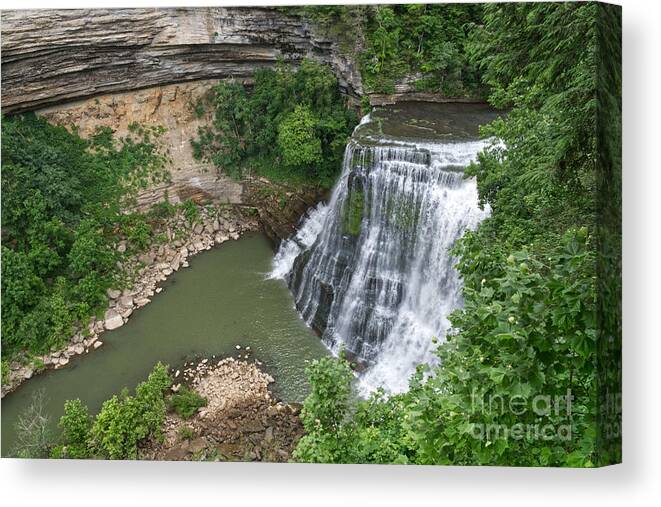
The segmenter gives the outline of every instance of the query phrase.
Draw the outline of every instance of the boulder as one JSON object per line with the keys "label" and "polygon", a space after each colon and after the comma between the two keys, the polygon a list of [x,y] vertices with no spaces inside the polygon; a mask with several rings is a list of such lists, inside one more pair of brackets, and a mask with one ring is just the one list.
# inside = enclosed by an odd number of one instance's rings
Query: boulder
{"label": "boulder", "polygon": [[119,300],[119,304],[125,308],[129,308],[133,306],[134,302],[133,297],[129,295],[123,295]]}
{"label": "boulder", "polygon": [[140,307],[144,306],[150,302],[150,299],[145,297],[139,297],[141,298],[137,298],[134,302],[136,306]]}
{"label": "boulder", "polygon": [[107,289],[106,293],[109,299],[113,300],[118,298],[121,294],[121,291],[116,289]]}
{"label": "boulder", "polygon": [[154,255],[151,253],[143,253],[145,254],[141,254],[138,258],[139,262],[143,263],[145,265],[151,265],[154,261]]}
{"label": "boulder", "polygon": [[169,461],[175,461],[184,460],[188,454],[188,451],[181,445],[172,448],[168,450],[163,457],[164,460]]}
{"label": "boulder", "polygon": [[124,323],[122,316],[114,309],[109,309],[105,314],[104,318],[104,322],[103,324],[106,330],[112,330],[121,327]]}
{"label": "boulder", "polygon": [[273,427],[269,426],[266,430],[265,432],[264,439],[265,442],[270,443],[273,439]]}

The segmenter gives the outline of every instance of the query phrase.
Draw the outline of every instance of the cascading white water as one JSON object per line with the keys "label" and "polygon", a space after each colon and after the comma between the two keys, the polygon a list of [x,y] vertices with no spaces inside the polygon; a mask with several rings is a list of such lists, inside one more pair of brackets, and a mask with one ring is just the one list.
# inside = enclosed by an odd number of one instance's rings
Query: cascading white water
{"label": "cascading white water", "polygon": [[327,205],[321,205],[311,210],[295,236],[282,244],[275,258],[271,276],[286,279],[294,295],[297,307],[304,319],[321,334],[324,341],[335,353],[342,346],[350,355],[367,365],[359,380],[363,394],[382,386],[387,392],[400,392],[407,389],[409,378],[418,364],[435,362],[433,336],[442,341],[449,326],[448,315],[461,304],[461,282],[449,250],[466,229],[474,229],[489,211],[480,209],[475,181],[463,178],[463,170],[485,145],[484,141],[450,142],[414,142],[382,137],[367,142],[351,140],[346,149],[342,174]]}

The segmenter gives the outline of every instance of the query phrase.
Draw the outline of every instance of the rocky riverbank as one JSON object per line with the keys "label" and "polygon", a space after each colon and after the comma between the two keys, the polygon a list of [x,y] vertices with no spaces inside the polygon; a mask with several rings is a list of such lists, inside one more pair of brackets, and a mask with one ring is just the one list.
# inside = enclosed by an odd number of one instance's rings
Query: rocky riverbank
{"label": "rocky riverbank", "polygon": [[162,438],[150,441],[142,449],[141,457],[145,459],[164,460],[264,461],[271,462],[285,462],[289,460],[296,444],[303,433],[302,424],[298,416],[301,406],[279,402],[272,397],[268,386],[275,380],[259,368],[260,363],[250,361],[250,349],[243,350],[238,346],[238,360],[232,357],[219,360],[214,358],[186,364],[173,372],[174,383],[171,390],[178,391],[183,384],[207,399],[207,405],[199,409],[190,419],[186,420],[175,414],[168,414],[164,425]]}
{"label": "rocky riverbank", "polygon": [[128,255],[129,246],[127,240],[119,240],[116,246],[119,253],[126,254],[126,258],[118,262],[118,273],[122,273],[121,277],[128,280],[126,288],[112,288],[107,291],[109,304],[103,318],[92,317],[86,325],[79,327],[64,346],[45,355],[31,358],[27,364],[16,361],[8,365],[7,383],[2,385],[2,397],[14,390],[23,382],[43,370],[61,368],[67,365],[73,357],[89,353],[103,345],[102,336],[105,331],[116,329],[124,325],[136,310],[150,303],[152,298],[163,290],[159,285],[175,272],[188,266],[188,258],[231,240],[238,240],[242,233],[258,229],[258,220],[241,212],[239,208],[232,206],[212,206],[198,207],[198,218],[193,221],[186,218],[182,210],[178,209],[174,216],[163,220],[153,232],[154,241],[150,247],[137,255]]}

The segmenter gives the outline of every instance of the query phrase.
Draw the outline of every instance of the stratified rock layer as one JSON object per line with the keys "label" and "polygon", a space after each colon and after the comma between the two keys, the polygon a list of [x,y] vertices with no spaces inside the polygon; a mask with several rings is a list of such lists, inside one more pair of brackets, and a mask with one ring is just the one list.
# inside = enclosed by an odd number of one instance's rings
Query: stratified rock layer
{"label": "stratified rock layer", "polygon": [[257,69],[274,66],[279,59],[293,64],[308,56],[332,66],[344,92],[350,96],[359,96],[362,92],[359,72],[356,65],[340,51],[337,44],[313,32],[299,19],[269,8],[170,8],[166,9],[95,9],[2,11],[2,112],[29,110],[99,95],[190,81],[228,78],[251,79]]}
{"label": "stratified rock layer", "polygon": [[194,107],[201,97],[210,92],[217,80],[209,80],[156,86],[129,92],[112,93],[36,110],[50,122],[68,127],[75,125],[79,134],[87,138],[94,134],[99,127],[109,127],[117,139],[129,135],[129,126],[135,123],[143,126],[163,127],[164,131],[157,141],[165,149],[167,156],[166,168],[170,176],[168,181],[157,183],[138,195],[139,207],[147,208],[163,199],[166,191],[170,202],[175,203],[182,202],[190,198],[198,202],[210,200],[221,203],[242,203],[242,185],[224,175],[211,164],[193,157],[191,139],[195,138],[200,127],[209,123],[213,114],[210,107],[202,114],[195,113]]}

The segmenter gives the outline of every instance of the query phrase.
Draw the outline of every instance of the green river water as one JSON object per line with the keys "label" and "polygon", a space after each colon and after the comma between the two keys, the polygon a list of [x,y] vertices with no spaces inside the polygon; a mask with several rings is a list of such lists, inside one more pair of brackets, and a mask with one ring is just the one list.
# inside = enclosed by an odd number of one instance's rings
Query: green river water
{"label": "green river water", "polygon": [[100,335],[104,345],[96,351],[74,358],[64,369],[48,371],[30,380],[2,400],[2,456],[11,452],[15,439],[14,425],[20,412],[27,407],[35,390],[43,389],[53,430],[62,414],[64,400],[80,398],[95,414],[104,401],[125,387],[132,388],[147,376],[157,361],[176,366],[196,356],[238,356],[236,345],[251,346],[252,357],[264,363],[263,368],[275,377],[274,394],[287,401],[302,401],[308,388],[304,372],[307,362],[328,354],[320,340],[299,317],[294,308],[292,297],[284,282],[264,278],[270,269],[273,252],[267,238],[260,234],[253,233],[191,258],[189,268],[178,271],[161,284],[164,289],[149,305],[135,312],[123,327]]}

